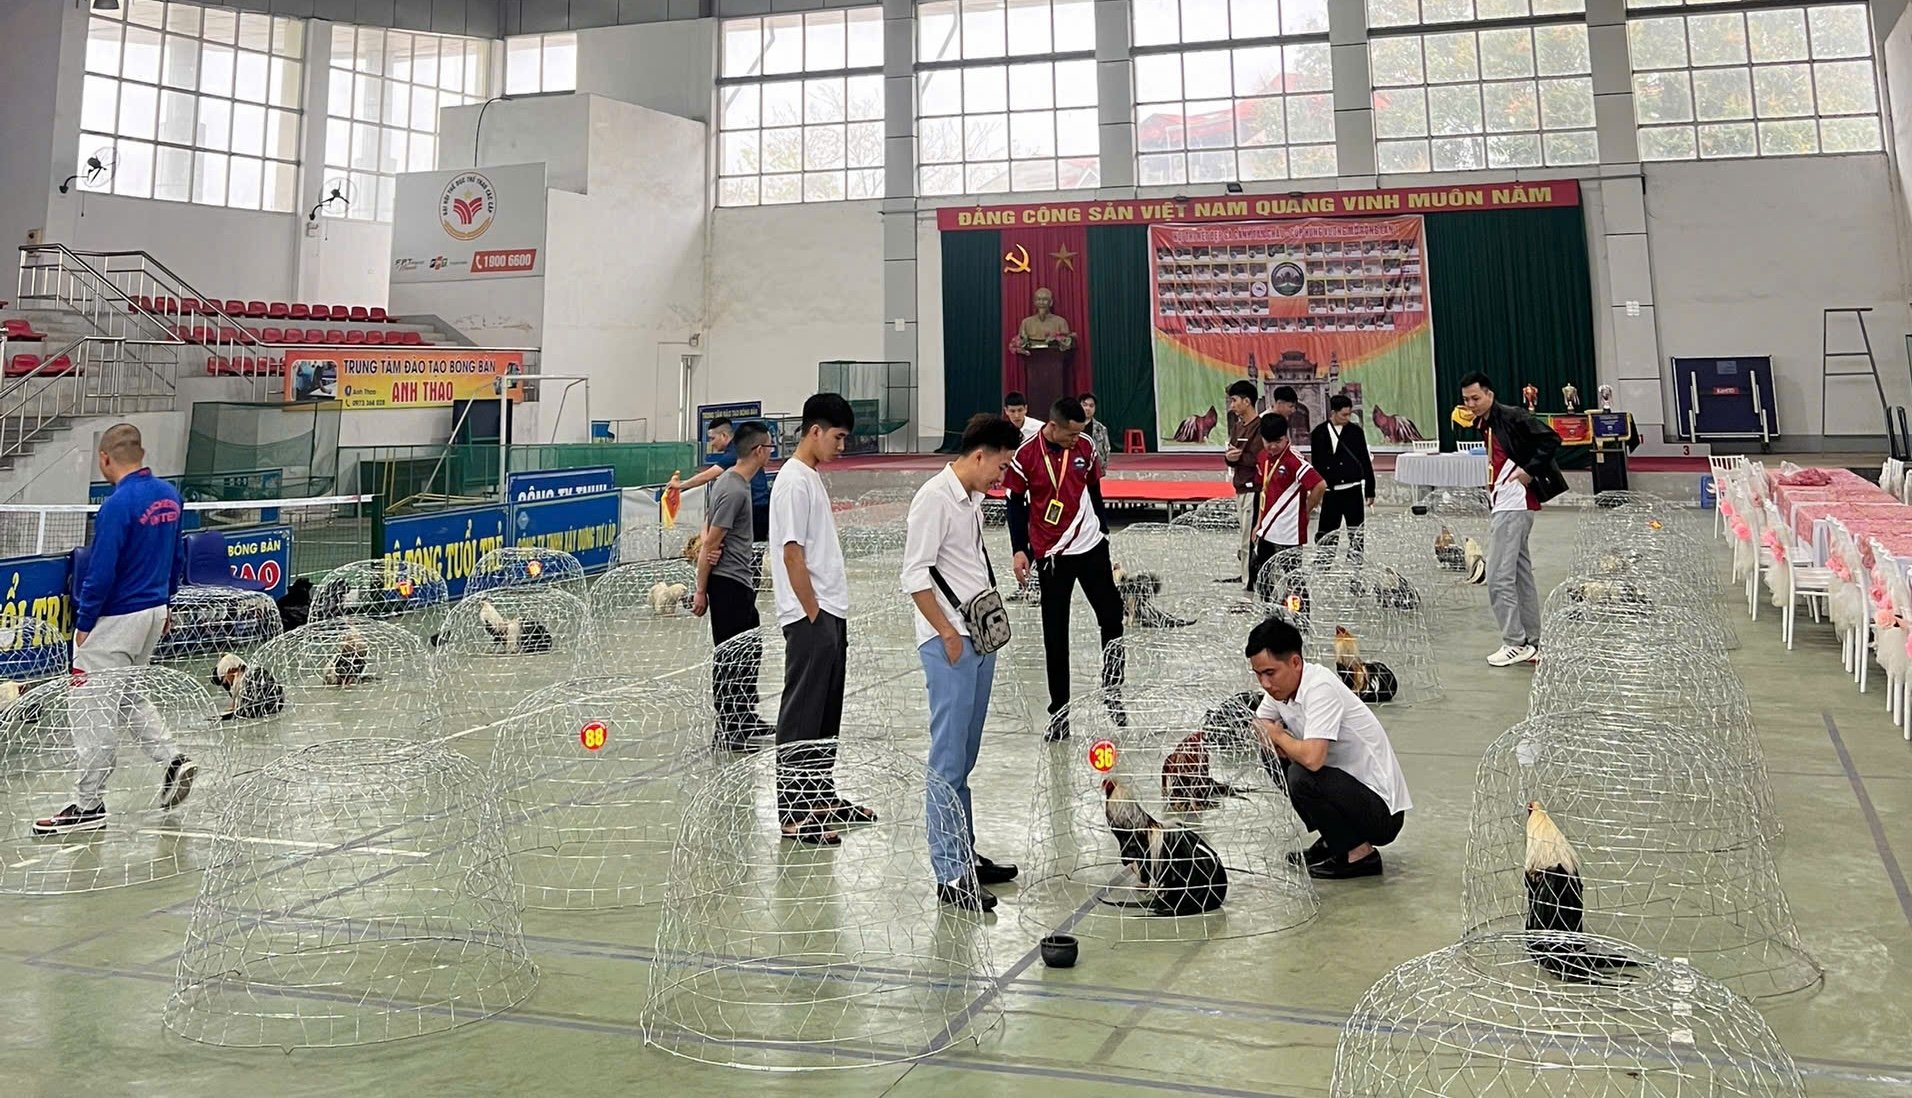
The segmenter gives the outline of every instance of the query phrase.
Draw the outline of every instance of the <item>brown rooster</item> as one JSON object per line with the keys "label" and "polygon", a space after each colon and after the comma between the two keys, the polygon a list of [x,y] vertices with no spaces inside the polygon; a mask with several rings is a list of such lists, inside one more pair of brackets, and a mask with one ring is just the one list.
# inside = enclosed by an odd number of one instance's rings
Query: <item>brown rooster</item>
{"label": "brown rooster", "polygon": [[1207,412],[1201,415],[1190,416],[1183,420],[1174,433],[1173,439],[1178,442],[1189,443],[1205,442],[1218,423],[1218,415],[1215,406],[1211,405]]}
{"label": "brown rooster", "polygon": [[1372,410],[1370,420],[1390,443],[1409,443],[1425,439],[1417,426],[1409,417],[1388,415],[1377,404]]}

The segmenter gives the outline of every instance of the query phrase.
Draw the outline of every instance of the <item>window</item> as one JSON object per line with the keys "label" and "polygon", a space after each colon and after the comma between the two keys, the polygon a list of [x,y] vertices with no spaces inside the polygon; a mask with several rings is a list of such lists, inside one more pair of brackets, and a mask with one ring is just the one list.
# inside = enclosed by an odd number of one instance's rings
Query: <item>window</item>
{"label": "window", "polygon": [[[1587,29],[1583,22],[1562,23],[1378,36],[1370,40],[1378,169],[1387,173],[1596,164],[1598,158]],[[1435,8],[1434,0],[1423,0],[1423,9]],[[1478,0],[1483,10],[1497,5]]]}
{"label": "window", "polygon": [[875,198],[883,194],[884,130],[882,12],[874,8],[723,20],[721,28],[720,76],[718,81],[719,159],[718,205],[737,206]]}
{"label": "window", "polygon": [[1870,24],[1864,3],[1848,3],[1806,7],[1769,7],[1636,18],[1628,26],[1640,151],[1643,161],[1881,151],[1883,147]]}
{"label": "window", "polygon": [[1325,39],[1328,29],[1328,0],[1140,0],[1132,0],[1134,47],[1173,44],[1319,35]]}
{"label": "window", "polygon": [[339,25],[332,34],[325,156],[326,179],[344,178],[349,185],[349,205],[329,204],[322,211],[329,217],[390,221],[395,197],[395,174],[435,169],[439,110],[481,102],[489,97],[492,48],[491,41]]}
{"label": "window", "polygon": [[1276,45],[1137,55],[1134,59],[1138,182],[1143,185],[1333,177],[1337,173],[1329,46],[1324,43]]}
{"label": "window", "polygon": [[1093,0],[935,0],[918,5],[917,115],[918,193],[926,196],[1092,188],[1100,183]]}
{"label": "window", "polygon": [[573,32],[511,37],[505,40],[505,95],[576,91],[577,83],[577,37]]}
{"label": "window", "polygon": [[1366,0],[1370,27],[1387,27],[1520,19],[1585,12],[1585,0]]}
{"label": "window", "polygon": [[116,162],[107,188],[117,195],[287,213],[296,207],[303,84],[303,24],[297,20],[156,0],[127,0],[118,11],[96,12],[89,19],[77,169],[84,174],[88,157],[109,148]]}

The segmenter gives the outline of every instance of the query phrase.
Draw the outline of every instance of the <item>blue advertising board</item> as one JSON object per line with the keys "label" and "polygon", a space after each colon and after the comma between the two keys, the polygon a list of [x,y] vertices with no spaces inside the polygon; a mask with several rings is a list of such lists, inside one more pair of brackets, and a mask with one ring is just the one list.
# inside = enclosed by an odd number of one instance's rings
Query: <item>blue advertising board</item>
{"label": "blue advertising board", "polygon": [[709,426],[712,420],[722,417],[737,423],[747,420],[756,420],[762,422],[769,428],[773,460],[782,458],[780,432],[776,429],[776,425],[764,420],[761,401],[701,405],[697,406],[699,455],[702,464],[711,464],[714,456],[709,453]]}
{"label": "blue advertising board", "polygon": [[257,582],[266,593],[275,599],[283,597],[289,585],[293,531],[287,525],[224,532],[228,563],[233,576],[251,582]]}
{"label": "blue advertising board", "polygon": [[617,491],[616,472],[610,465],[580,468],[511,473],[507,477],[507,498],[511,504],[535,503]]}
{"label": "blue advertising board", "polygon": [[48,628],[37,633],[38,645],[28,648],[23,632],[0,637],[0,678],[18,682],[32,682],[57,671],[70,660],[68,639],[72,624],[71,600],[67,597],[68,556],[24,557],[0,561],[0,578],[7,582],[4,604],[0,604],[1,613],[38,621]]}
{"label": "blue advertising board", "polygon": [[444,576],[451,600],[461,599],[467,580],[484,554],[506,545],[507,509],[496,504],[476,507],[386,518],[383,523],[382,558],[428,565]]}
{"label": "blue advertising board", "polygon": [[512,509],[513,544],[522,547],[536,547],[566,552],[577,558],[587,574],[602,571],[614,563],[621,518],[621,495],[616,492],[600,492],[589,495],[514,505]]}

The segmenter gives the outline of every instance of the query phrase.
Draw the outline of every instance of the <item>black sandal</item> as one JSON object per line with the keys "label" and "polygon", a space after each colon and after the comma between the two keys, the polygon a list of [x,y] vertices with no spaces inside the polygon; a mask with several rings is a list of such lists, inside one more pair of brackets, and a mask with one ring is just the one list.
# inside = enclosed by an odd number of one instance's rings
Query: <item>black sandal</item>
{"label": "black sandal", "polygon": [[811,814],[798,819],[785,820],[780,828],[781,837],[808,845],[825,846],[835,846],[841,843],[841,836],[827,827],[825,818],[819,814]]}
{"label": "black sandal", "polygon": [[865,806],[856,805],[846,801],[840,801],[820,809],[817,815],[823,822],[832,825],[853,825],[874,824],[879,820],[875,811]]}

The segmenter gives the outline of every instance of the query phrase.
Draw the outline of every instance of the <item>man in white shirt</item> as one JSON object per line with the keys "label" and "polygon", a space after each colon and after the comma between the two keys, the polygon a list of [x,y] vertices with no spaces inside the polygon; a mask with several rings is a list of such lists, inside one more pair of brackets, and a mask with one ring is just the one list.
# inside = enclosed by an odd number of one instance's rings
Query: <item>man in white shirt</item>
{"label": "man in white shirt", "polygon": [[836,824],[875,822],[874,811],[844,801],[835,789],[834,767],[844,701],[847,649],[848,582],[829,495],[815,467],[838,458],[855,421],[852,409],[840,394],[828,393],[812,395],[802,408],[799,443],[772,485],[768,547],[777,615],[785,640],[785,683],[776,731],[778,804],[782,835],[810,845],[837,845]]}
{"label": "man in white shirt", "polygon": [[1304,862],[1311,878],[1346,879],[1380,875],[1384,870],[1378,849],[1398,837],[1411,802],[1403,774],[1382,724],[1330,667],[1303,662],[1301,635],[1291,623],[1271,617],[1252,629],[1244,652],[1265,695],[1256,715],[1266,765],[1272,772],[1276,759],[1285,764],[1285,779],[1292,804],[1306,828],[1320,832],[1320,839],[1306,851],[1290,856]]}
{"label": "man in white shirt", "polygon": [[1031,420],[1028,415],[1028,402],[1026,396],[1018,391],[1012,391],[1005,396],[1003,404],[1003,416],[1018,429],[1022,442],[1026,443],[1040,432],[1044,421]]}
{"label": "man in white shirt", "polygon": [[940,902],[987,913],[998,902],[985,886],[1014,880],[1018,869],[975,854],[974,815],[969,777],[978,757],[993,684],[996,653],[980,654],[972,642],[961,608],[996,585],[985,547],[980,503],[985,492],[1000,483],[1021,440],[1016,428],[1004,418],[985,413],[971,418],[960,441],[959,456],[918,490],[910,507],[901,585],[915,604],[915,635],[925,675],[930,713],[929,772],[938,779],[925,794],[930,852]]}

